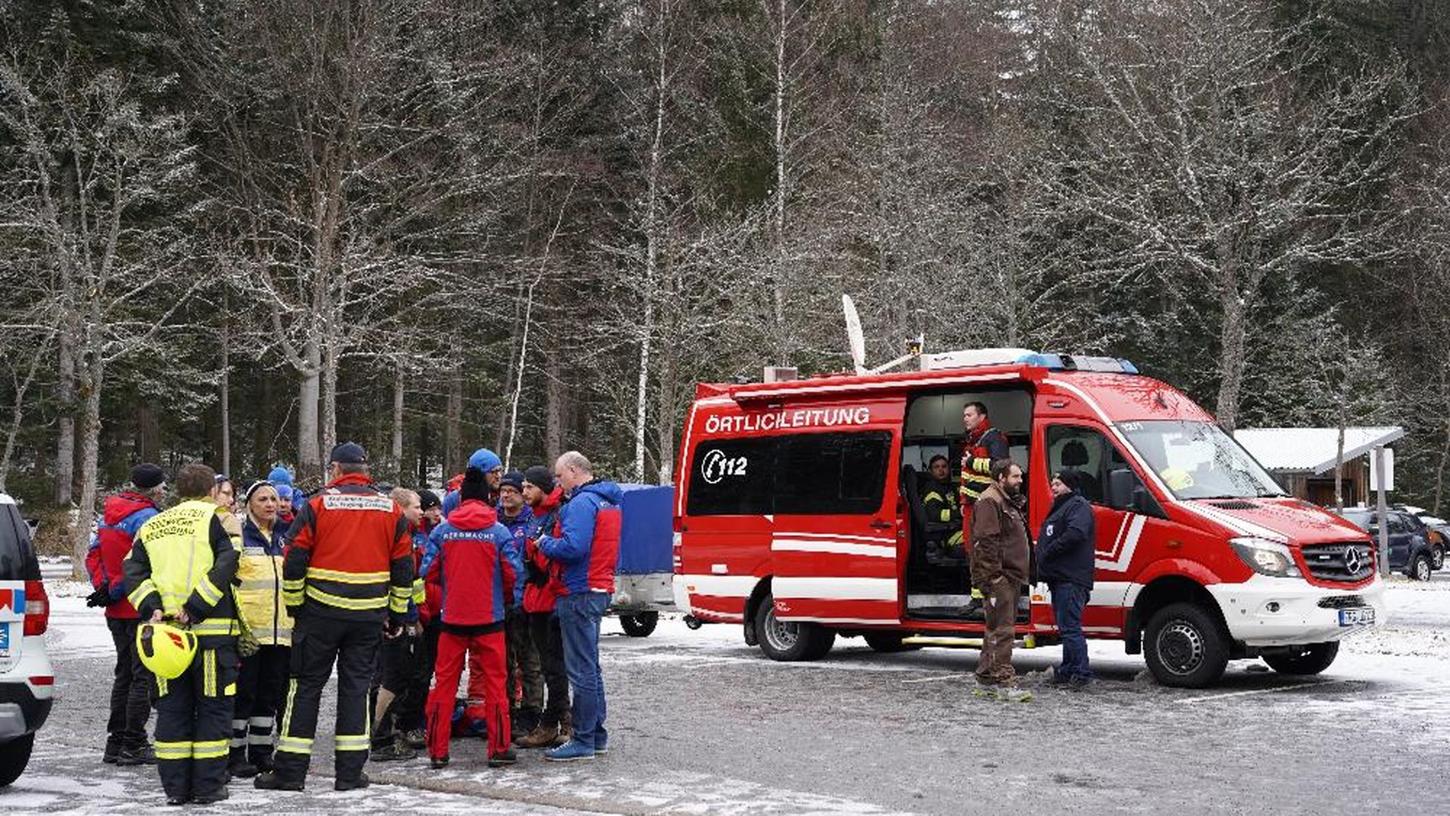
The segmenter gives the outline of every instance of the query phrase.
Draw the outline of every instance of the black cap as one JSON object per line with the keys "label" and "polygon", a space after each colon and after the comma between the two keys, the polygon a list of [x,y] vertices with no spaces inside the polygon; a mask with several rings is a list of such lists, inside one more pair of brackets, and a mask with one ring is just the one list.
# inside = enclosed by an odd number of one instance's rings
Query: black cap
{"label": "black cap", "polygon": [[1074,492],[1079,492],[1081,485],[1082,475],[1079,471],[1072,469],[1060,470],[1056,475],[1057,479]]}
{"label": "black cap", "polygon": [[165,483],[165,473],[159,466],[149,463],[143,463],[132,468],[130,475],[130,481],[132,485],[140,489],[147,490],[155,488]]}
{"label": "black cap", "polygon": [[502,477],[500,487],[504,487],[509,486],[521,491],[525,478],[522,472],[516,470],[512,470],[505,473]]}
{"label": "black cap", "polygon": [[420,489],[418,493],[420,501],[420,508],[425,511],[433,507],[441,506],[441,501],[437,494],[430,490],[426,489]]}
{"label": "black cap", "polygon": [[345,442],[336,446],[332,451],[329,459],[329,463],[346,464],[367,464],[366,450],[360,445],[354,442]]}
{"label": "black cap", "polygon": [[546,493],[552,492],[554,488],[554,479],[552,474],[549,469],[541,465],[528,467],[523,476],[523,481],[533,485]]}

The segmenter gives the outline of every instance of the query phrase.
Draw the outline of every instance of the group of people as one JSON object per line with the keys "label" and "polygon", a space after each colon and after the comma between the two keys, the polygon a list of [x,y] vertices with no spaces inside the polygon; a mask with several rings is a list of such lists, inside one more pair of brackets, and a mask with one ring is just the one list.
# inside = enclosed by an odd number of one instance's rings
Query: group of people
{"label": "group of people", "polygon": [[922,499],[930,521],[962,521],[962,533],[948,538],[948,544],[968,547],[972,606],[980,604],[985,623],[983,643],[975,675],[979,683],[990,686],[1014,686],[1016,678],[1011,661],[1019,596],[1032,578],[1031,563],[1036,557],[1036,581],[1047,585],[1063,650],[1063,659],[1053,672],[1052,682],[1079,688],[1093,681],[1081,620],[1093,587],[1095,531],[1091,502],[1082,494],[1082,473],[1069,467],[1054,473],[1050,486],[1054,502],[1039,531],[1034,549],[1026,520],[1023,469],[1010,458],[1006,434],[991,424],[987,407],[982,402],[970,402],[962,411],[965,434],[957,492],[950,489],[949,460],[939,454],[928,463],[931,480],[922,487]]}
{"label": "group of people", "polygon": [[[480,448],[443,492],[385,489],[373,482],[362,446],[344,442],[330,453],[326,486],[305,497],[283,467],[237,491],[229,478],[200,463],[184,465],[175,476],[176,503],[162,510],[169,483],[161,467],[145,463],[132,469],[129,488],[107,499],[86,561],[94,590],[87,603],[104,608],[117,653],[104,762],[123,765],[156,764],[169,804],[224,801],[231,778],[252,777],[259,789],[302,791],[311,756],[323,688],[336,667],[335,789],[366,788],[365,761],[409,759],[425,748],[435,769],[448,765],[455,726],[486,739],[489,767],[513,764],[517,748],[541,749],[549,761],[589,759],[608,750],[605,695],[598,654],[599,624],[612,596],[620,526],[618,485],[594,478],[591,462],[579,452],[564,453],[553,466],[507,472],[495,453]],[[145,731],[152,707],[157,711],[154,747]],[[465,698],[456,699],[466,661],[469,675]]]}

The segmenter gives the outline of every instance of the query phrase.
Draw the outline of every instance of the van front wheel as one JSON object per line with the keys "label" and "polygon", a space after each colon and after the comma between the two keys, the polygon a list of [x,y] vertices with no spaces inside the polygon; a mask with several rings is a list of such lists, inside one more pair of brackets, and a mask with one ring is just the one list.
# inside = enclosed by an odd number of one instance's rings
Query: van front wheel
{"label": "van front wheel", "polygon": [[1212,613],[1201,606],[1189,603],[1174,603],[1156,612],[1150,619],[1146,628],[1144,642],[1144,655],[1149,668],[1157,681],[1166,686],[1189,688],[1203,688],[1216,682],[1223,675],[1228,659],[1228,636]]}
{"label": "van front wheel", "polygon": [[774,660],[791,662],[816,660],[828,653],[834,642],[835,632],[814,623],[781,621],[775,615],[773,597],[768,594],[761,602],[756,612],[755,626],[759,645],[764,654]]}
{"label": "van front wheel", "polygon": [[648,637],[656,628],[659,616],[657,611],[646,611],[630,614],[622,614],[618,617],[623,630],[628,636],[639,638]]}

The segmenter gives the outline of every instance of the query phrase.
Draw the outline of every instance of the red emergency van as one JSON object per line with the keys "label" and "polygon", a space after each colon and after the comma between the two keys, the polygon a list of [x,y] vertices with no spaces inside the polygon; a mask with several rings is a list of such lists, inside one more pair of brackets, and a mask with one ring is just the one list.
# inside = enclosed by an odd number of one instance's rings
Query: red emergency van
{"label": "red emergency van", "polygon": [[[1230,659],[1260,657],[1281,673],[1314,674],[1330,666],[1341,638],[1384,621],[1383,589],[1367,534],[1325,510],[1285,495],[1269,474],[1186,395],[1140,373],[1127,361],[997,349],[922,355],[922,370],[746,384],[700,384],[683,429],[676,488],[676,602],[702,623],[743,623],[745,640],[776,660],[812,660],[827,654],[837,635],[860,636],[880,652],[912,648],[914,635],[973,637],[984,629],[979,607],[970,606],[966,557],[942,541],[950,533],[921,512],[926,469],[933,456],[946,455],[955,472],[963,440],[962,413],[967,402],[981,402],[1010,442],[1011,457],[1025,468],[1028,517],[1034,538],[1050,506],[1049,475],[1063,468],[1079,469],[1096,521],[1096,576],[1083,624],[1088,637],[1123,640],[1129,653],[1142,653],[1156,678],[1167,685],[1199,687],[1216,682]],[[1046,588],[1039,584],[1026,590],[1019,604],[1018,638],[1047,645],[1057,636]]]}

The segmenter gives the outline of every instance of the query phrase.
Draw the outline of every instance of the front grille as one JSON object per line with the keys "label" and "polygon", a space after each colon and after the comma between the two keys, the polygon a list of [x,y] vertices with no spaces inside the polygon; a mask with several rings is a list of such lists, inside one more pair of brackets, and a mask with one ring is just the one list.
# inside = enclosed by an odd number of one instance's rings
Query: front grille
{"label": "front grille", "polygon": [[1335,609],[1356,608],[1370,606],[1363,597],[1358,595],[1340,595],[1325,597],[1319,600],[1317,605],[1322,608]]}
{"label": "front grille", "polygon": [[[1368,577],[1374,573],[1375,565],[1373,549],[1368,542],[1307,545],[1303,547],[1303,556],[1311,575],[1322,580],[1344,582],[1355,582]],[[1350,569],[1350,561],[1357,561],[1354,569]],[[1349,557],[1352,550],[1355,558]]]}

